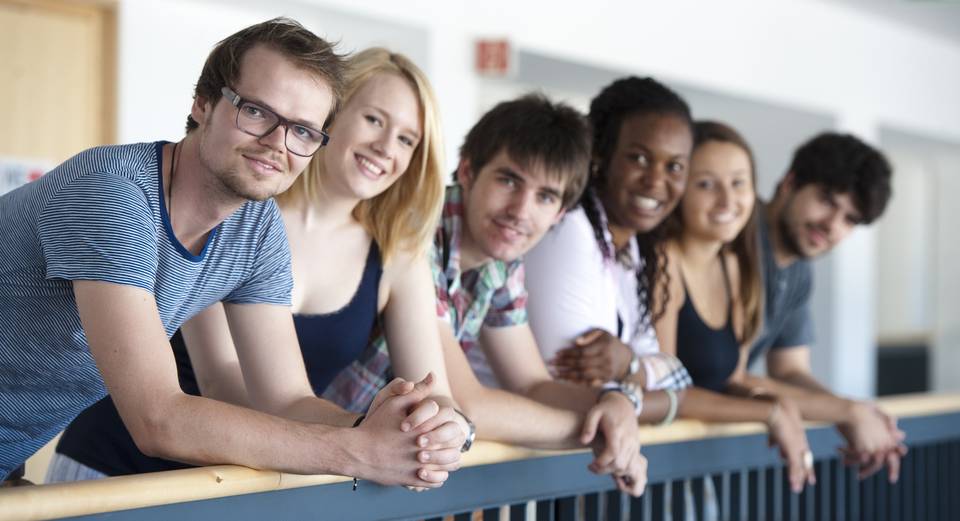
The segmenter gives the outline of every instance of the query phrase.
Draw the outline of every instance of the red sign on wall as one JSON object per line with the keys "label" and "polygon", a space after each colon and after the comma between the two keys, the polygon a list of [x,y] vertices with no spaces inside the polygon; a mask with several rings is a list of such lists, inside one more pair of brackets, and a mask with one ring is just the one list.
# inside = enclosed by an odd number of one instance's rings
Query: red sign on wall
{"label": "red sign on wall", "polygon": [[502,39],[482,39],[476,41],[475,50],[475,67],[478,74],[488,76],[505,77],[512,73],[512,69],[514,65],[513,58],[509,41]]}
{"label": "red sign on wall", "polygon": [[10,157],[0,157],[0,196],[25,184],[36,180],[43,176],[45,172],[52,168],[53,162],[45,160],[14,158]]}

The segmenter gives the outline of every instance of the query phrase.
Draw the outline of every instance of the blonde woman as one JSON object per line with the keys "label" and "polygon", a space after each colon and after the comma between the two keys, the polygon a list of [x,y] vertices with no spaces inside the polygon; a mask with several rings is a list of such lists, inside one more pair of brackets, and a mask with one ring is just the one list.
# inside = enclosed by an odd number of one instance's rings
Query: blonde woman
{"label": "blonde woman", "polygon": [[[362,355],[372,337],[386,337],[394,375],[416,382],[432,373],[434,397],[416,409],[401,428],[423,430],[427,449],[440,449],[434,470],[445,471],[456,467],[459,451],[471,429],[465,417],[454,411],[434,316],[434,293],[431,273],[425,255],[436,226],[444,194],[442,146],[434,93],[422,71],[405,56],[374,47],[354,55],[348,62],[343,105],[330,128],[331,142],[314,156],[306,172],[278,199],[290,246],[293,277],[293,317],[311,386],[318,395],[324,392],[336,375]],[[178,468],[184,465],[140,455],[108,398],[87,410],[65,433],[48,481],[83,479]],[[260,404],[250,403],[222,308],[216,304],[183,326],[180,346],[181,386],[212,398],[257,408]],[[365,409],[364,393],[375,394],[378,389],[361,378],[342,380],[336,386],[363,406],[339,399],[339,405],[349,409]],[[289,409],[283,415],[296,418],[309,415]],[[270,375],[281,382],[289,375]]]}

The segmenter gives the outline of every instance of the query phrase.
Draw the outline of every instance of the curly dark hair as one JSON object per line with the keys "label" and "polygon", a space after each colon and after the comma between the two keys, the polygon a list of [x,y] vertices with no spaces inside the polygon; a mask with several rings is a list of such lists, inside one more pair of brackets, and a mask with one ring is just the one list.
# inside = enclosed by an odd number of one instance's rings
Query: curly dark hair
{"label": "curly dark hair", "polygon": [[[693,135],[693,119],[688,105],[677,93],[652,78],[627,77],[616,80],[604,88],[591,102],[588,118],[593,129],[593,161],[585,195],[581,198],[580,203],[594,231],[599,248],[605,257],[613,258],[615,254],[607,245],[597,207],[591,194],[600,192],[605,183],[608,169],[624,120],[635,115],[658,114],[678,116],[688,124]],[[637,271],[637,288],[639,301],[644,305],[643,325],[648,326],[660,318],[664,312],[669,295],[665,294],[661,302],[654,302],[654,288],[656,283],[668,283],[667,261],[663,243],[666,234],[662,223],[649,232],[637,235],[637,239],[642,265]]]}
{"label": "curly dark hair", "polygon": [[881,216],[892,194],[891,182],[892,168],[883,154],[853,135],[828,132],[816,136],[802,145],[796,150],[790,168],[796,189],[812,183],[822,186],[832,193],[849,193],[862,215],[862,223],[869,224]]}

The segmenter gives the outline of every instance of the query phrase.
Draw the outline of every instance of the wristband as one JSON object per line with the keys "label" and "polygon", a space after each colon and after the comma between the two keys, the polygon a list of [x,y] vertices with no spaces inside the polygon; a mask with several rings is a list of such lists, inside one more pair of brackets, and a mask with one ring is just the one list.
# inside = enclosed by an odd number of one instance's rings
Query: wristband
{"label": "wristband", "polygon": [[678,410],[678,398],[675,390],[668,388],[663,390],[667,395],[669,399],[669,406],[668,411],[662,421],[657,424],[657,426],[663,426],[668,425],[674,421]]}
{"label": "wristband", "polygon": [[635,415],[638,416],[641,414],[643,406],[643,397],[642,393],[636,385],[630,382],[608,382],[602,386],[598,399],[608,392],[618,392],[624,395],[633,405]]}

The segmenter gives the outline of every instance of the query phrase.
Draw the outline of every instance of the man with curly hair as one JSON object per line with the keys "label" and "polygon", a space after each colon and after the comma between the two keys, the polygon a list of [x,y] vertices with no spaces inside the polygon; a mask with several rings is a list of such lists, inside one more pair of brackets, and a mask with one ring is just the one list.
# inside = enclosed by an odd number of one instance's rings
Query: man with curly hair
{"label": "man with curly hair", "polygon": [[881,216],[891,196],[891,168],[883,154],[851,134],[823,133],[813,138],[797,149],[787,173],[778,185],[773,199],[761,208],[759,232],[765,291],[764,328],[750,350],[750,364],[765,354],[768,373],[777,389],[753,389],[757,393],[769,392],[797,397],[806,418],[833,422],[849,445],[843,450],[847,463],[859,465],[861,476],[870,475],[887,463],[891,482],[898,478],[900,456],[904,454],[903,433],[897,429],[895,420],[870,403],[839,398],[812,377],[809,344],[814,340],[809,300],[812,292],[812,259],[828,252],[850,234],[856,226],[870,224]]}

